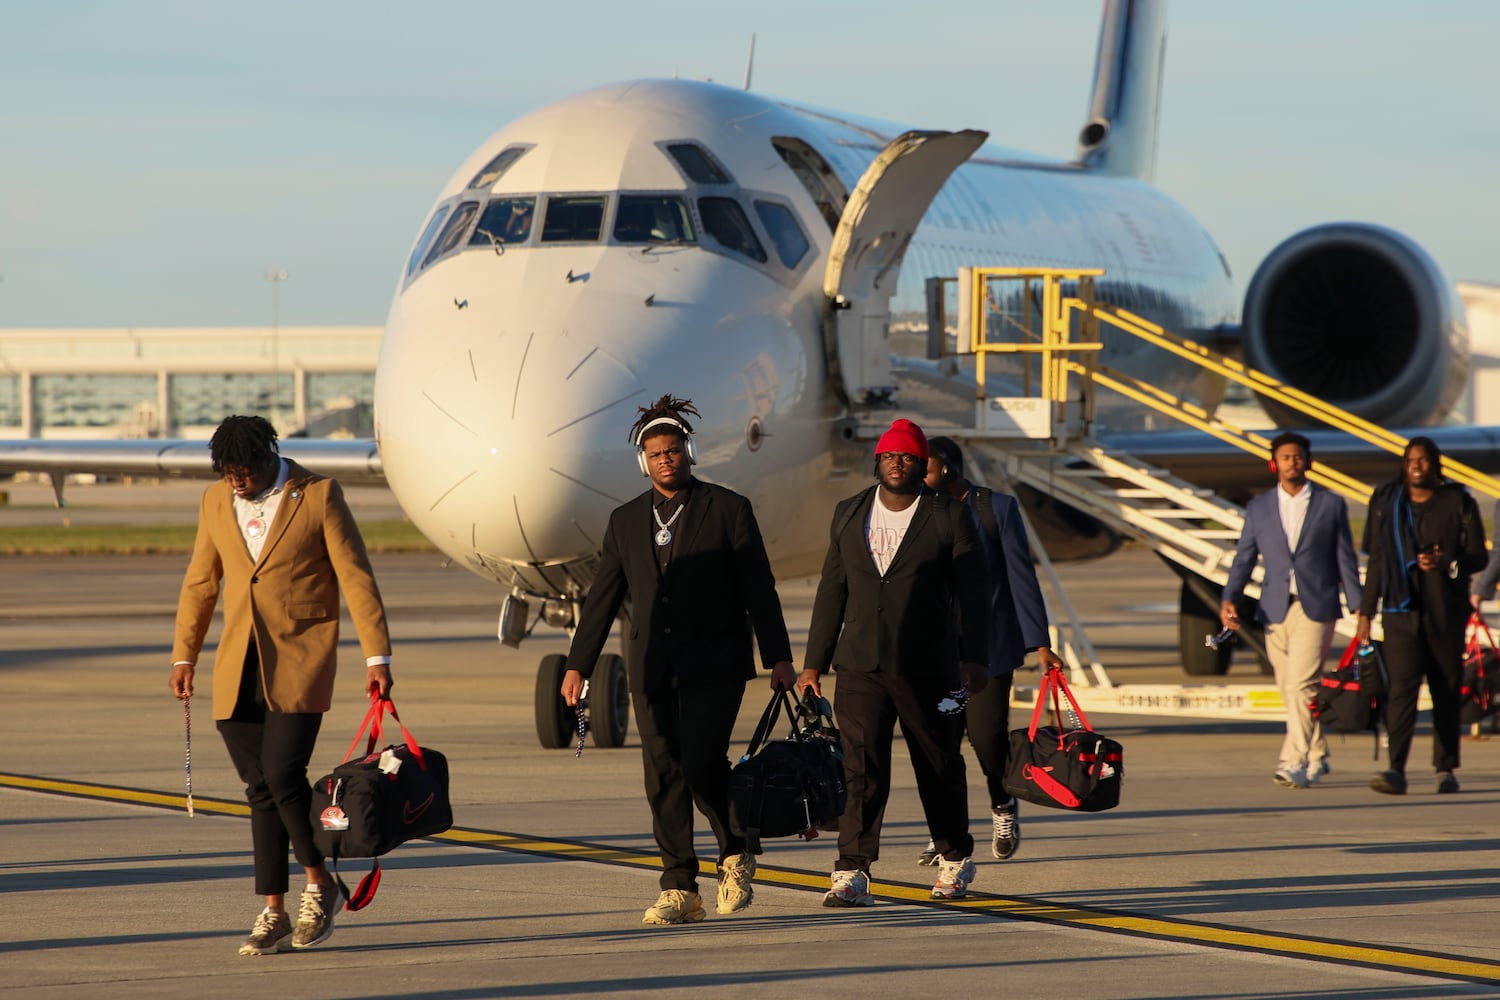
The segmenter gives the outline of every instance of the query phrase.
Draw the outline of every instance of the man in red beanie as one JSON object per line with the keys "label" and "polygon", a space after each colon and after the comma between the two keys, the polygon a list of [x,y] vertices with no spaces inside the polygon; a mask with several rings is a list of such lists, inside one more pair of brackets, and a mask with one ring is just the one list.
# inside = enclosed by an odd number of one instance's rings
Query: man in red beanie
{"label": "man in red beanie", "polygon": [[959,717],[941,714],[938,703],[962,681],[975,694],[986,685],[988,569],[972,517],[962,503],[924,486],[929,446],[919,426],[898,418],[877,442],[875,473],[879,483],[839,503],[833,515],[830,543],[815,600],[800,688],[817,690],[821,673],[837,668],[836,708],[843,749],[848,803],[839,823],[839,853],[825,907],[872,906],[868,871],[878,856],[881,823],[890,792],[893,732],[899,718],[914,768],[918,790],[940,860],[933,898],[960,899],[975,875]]}

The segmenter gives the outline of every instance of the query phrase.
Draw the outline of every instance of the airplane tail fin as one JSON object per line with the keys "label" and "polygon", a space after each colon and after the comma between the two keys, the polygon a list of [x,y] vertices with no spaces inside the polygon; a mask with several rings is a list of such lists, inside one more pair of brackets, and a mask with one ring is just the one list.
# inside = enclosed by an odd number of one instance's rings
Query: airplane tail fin
{"label": "airplane tail fin", "polygon": [[1166,0],[1105,0],[1088,120],[1079,137],[1078,161],[1083,167],[1104,173],[1150,180],[1154,172],[1159,125],[1159,108],[1166,43]]}

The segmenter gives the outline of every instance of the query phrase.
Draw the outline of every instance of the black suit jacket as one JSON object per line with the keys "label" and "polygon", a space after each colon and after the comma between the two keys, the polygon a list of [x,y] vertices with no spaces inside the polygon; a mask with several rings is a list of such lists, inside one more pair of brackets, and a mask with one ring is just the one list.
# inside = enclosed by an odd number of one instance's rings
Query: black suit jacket
{"label": "black suit jacket", "polygon": [[751,638],[752,626],[765,667],[791,660],[790,644],[773,576],[751,504],[745,497],[717,485],[696,481],[682,515],[672,560],[664,576],[655,552],[652,488],[613,511],[606,531],[599,570],[586,597],[566,663],[589,678],[612,625],[627,598],[631,601],[626,645],[630,689],[637,694],[654,691],[669,670],[675,672],[682,688],[741,683],[755,675]]}
{"label": "black suit jacket", "polygon": [[866,538],[866,521],[874,501],[876,486],[838,503],[833,517],[829,547],[815,599],[804,666],[826,672],[831,666],[869,672],[879,669],[949,684],[956,683],[959,660],[988,663],[988,570],[972,516],[964,504],[924,487],[909,528],[884,576],[878,573]]}

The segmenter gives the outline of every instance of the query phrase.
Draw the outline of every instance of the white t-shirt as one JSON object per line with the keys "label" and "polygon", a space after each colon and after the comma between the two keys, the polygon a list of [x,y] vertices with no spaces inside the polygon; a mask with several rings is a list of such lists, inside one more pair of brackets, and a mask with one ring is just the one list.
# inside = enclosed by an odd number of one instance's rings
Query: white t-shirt
{"label": "white t-shirt", "polygon": [[892,511],[882,503],[880,492],[877,488],[866,528],[868,545],[878,571],[883,576],[889,567],[907,531],[920,502],[920,497],[902,511]]}

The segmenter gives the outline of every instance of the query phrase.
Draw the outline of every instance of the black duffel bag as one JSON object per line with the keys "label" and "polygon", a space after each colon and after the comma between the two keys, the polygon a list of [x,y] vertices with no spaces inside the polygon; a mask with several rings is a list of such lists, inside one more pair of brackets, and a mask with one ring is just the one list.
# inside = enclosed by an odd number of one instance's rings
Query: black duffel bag
{"label": "black duffel bag", "polygon": [[1376,727],[1380,705],[1387,692],[1385,668],[1378,643],[1370,643],[1362,648],[1357,638],[1350,642],[1335,669],[1323,673],[1310,710],[1324,731],[1351,733],[1372,730]]}
{"label": "black duffel bag", "polygon": [[[847,801],[841,744],[828,701],[809,690],[794,716],[789,693],[778,687],[764,711],[746,752],[731,772],[729,786],[731,830],[746,840],[746,849],[753,854],[762,854],[761,839],[765,837],[801,836],[809,840],[838,821]],[[790,737],[765,743],[774,724],[778,707],[784,708],[791,725]]]}
{"label": "black duffel bag", "polygon": [[[1010,753],[1003,782],[1006,789],[1014,796],[1036,804],[1084,812],[1112,809],[1120,800],[1123,771],[1123,747],[1118,741],[1094,733],[1067,685],[1061,669],[1054,667],[1044,672],[1029,727],[1012,731],[1010,738]],[[1057,726],[1040,727],[1039,723],[1050,692],[1055,718],[1061,723],[1062,711],[1059,693],[1066,697],[1078,726],[1062,732]]]}
{"label": "black duffel bag", "polygon": [[[310,813],[316,847],[330,860],[334,876],[349,910],[360,910],[372,901],[380,881],[380,868],[377,861],[352,894],[336,872],[339,858],[376,858],[409,840],[444,832],[452,826],[447,759],[431,747],[422,748],[400,720],[393,703],[372,692],[372,703],[341,765],[314,783]],[[405,742],[375,750],[382,737],[382,721],[385,711],[396,721]],[[368,738],[363,758],[350,760],[368,728]]]}

